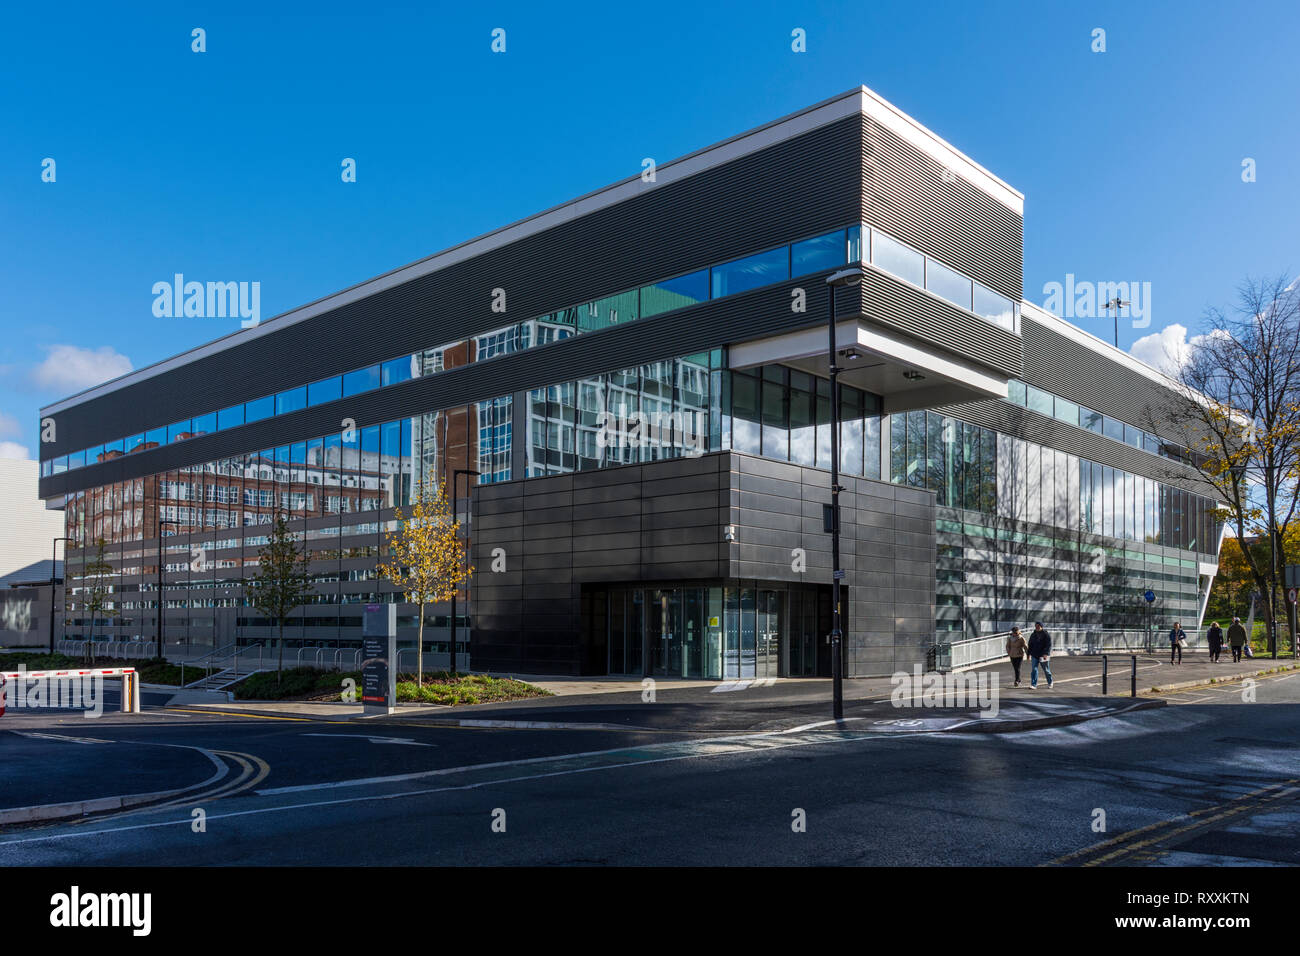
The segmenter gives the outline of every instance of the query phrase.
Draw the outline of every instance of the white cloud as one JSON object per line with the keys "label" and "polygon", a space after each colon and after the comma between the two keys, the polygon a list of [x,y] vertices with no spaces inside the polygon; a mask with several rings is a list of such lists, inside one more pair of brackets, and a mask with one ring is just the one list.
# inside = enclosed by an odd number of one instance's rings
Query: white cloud
{"label": "white cloud", "polygon": [[32,370],[32,378],[40,386],[68,391],[80,391],[131,371],[133,367],[129,358],[117,352],[111,346],[103,346],[97,349],[83,348],[71,345],[57,345],[48,347],[48,353],[45,359]]}
{"label": "white cloud", "polygon": [[0,441],[0,458],[30,460],[32,457],[28,447],[11,441]]}
{"label": "white cloud", "polygon": [[1195,348],[1206,341],[1207,337],[1226,334],[1216,330],[1204,335],[1197,335],[1187,338],[1188,328],[1175,322],[1158,332],[1137,339],[1130,348],[1130,353],[1135,357],[1162,372],[1173,377],[1187,364]]}

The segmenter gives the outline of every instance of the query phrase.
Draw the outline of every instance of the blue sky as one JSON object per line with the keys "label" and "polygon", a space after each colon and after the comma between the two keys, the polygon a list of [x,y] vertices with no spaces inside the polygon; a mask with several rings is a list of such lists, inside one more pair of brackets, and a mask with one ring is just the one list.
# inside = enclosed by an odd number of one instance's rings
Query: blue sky
{"label": "blue sky", "polygon": [[[0,456],[36,456],[39,405],[235,330],[238,320],[154,317],[151,286],[179,272],[197,280],[260,281],[262,317],[268,317],[632,174],[647,155],[662,162],[864,83],[1025,193],[1025,298],[1042,304],[1045,283],[1064,280],[1150,282],[1150,329],[1121,328],[1121,346],[1161,329],[1173,341],[1199,329],[1206,306],[1227,304],[1242,278],[1300,270],[1300,128],[1295,121],[1300,7],[1285,1],[1230,8],[1216,3],[875,3],[454,4],[303,3],[27,5],[7,10],[0,55]],[[1109,340],[1110,319],[1080,318],[1077,324]],[[342,158],[357,159],[357,183],[340,181]],[[806,29],[807,53],[791,52],[791,30]],[[506,53],[489,50],[495,27],[506,29]],[[207,52],[191,52],[194,27],[206,30]],[[56,182],[41,182],[44,158],[55,159]],[[1106,52],[1093,53],[1093,29],[1105,29]],[[1245,158],[1255,160],[1256,182],[1241,181]]]}

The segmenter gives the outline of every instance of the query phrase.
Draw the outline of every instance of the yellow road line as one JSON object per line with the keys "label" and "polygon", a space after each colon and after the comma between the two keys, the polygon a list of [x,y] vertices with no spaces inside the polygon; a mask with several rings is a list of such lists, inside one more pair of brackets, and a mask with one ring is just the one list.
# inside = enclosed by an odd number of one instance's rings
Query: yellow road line
{"label": "yellow road line", "polygon": [[[1063,865],[1113,847],[1111,851],[1081,864],[1083,866],[1097,866],[1193,830],[1207,828],[1212,824],[1249,811],[1260,809],[1268,803],[1293,797],[1299,792],[1295,785],[1300,784],[1300,779],[1291,779],[1246,793],[1229,801],[1226,809],[1218,806],[1200,809],[1123,833],[1106,841],[1062,856],[1043,865]],[[1137,839],[1158,830],[1162,832],[1147,839]],[[1184,827],[1173,826],[1183,821],[1190,821]]]}

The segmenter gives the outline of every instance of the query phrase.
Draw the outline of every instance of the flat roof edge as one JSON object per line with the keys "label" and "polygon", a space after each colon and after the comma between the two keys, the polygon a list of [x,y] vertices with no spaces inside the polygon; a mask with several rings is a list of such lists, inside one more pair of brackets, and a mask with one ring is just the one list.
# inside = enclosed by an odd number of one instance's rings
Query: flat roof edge
{"label": "flat roof edge", "polygon": [[1023,195],[863,84],[834,96],[656,166],[656,183],[645,184],[638,173],[457,244],[272,317],[251,328],[243,328],[40,407],[41,417],[52,415],[218,353],[372,295],[630,199],[652,189],[684,179],[858,113],[869,115],[933,158],[965,174],[976,186],[1019,213],[1023,211]]}

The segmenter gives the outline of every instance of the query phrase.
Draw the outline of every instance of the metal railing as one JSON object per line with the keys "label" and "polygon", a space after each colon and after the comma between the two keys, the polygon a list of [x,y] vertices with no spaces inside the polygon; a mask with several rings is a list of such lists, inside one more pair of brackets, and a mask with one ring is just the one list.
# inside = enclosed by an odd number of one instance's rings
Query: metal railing
{"label": "metal railing", "polygon": [[[141,660],[151,659],[156,656],[157,642],[149,641],[97,641],[93,642],[95,657],[104,659]],[[87,646],[90,642],[84,639],[56,640],[55,652],[74,657],[85,657]]]}
{"label": "metal railing", "polygon": [[[1055,629],[1049,627],[1053,655],[1078,656],[1100,655],[1104,653],[1160,653],[1169,651],[1168,629]],[[957,641],[936,643],[932,663],[935,669],[959,670],[1000,659],[1006,655],[1006,642],[1010,632],[1001,632]],[[1185,629],[1189,651],[1206,646],[1205,630]],[[1033,631],[1022,628],[1022,634],[1028,642]]]}

